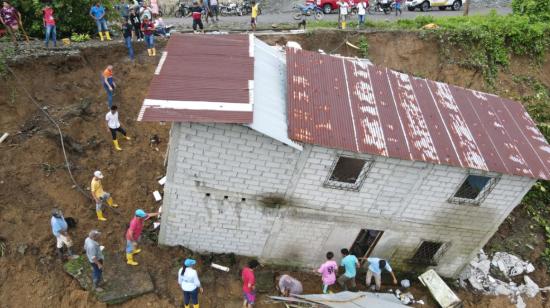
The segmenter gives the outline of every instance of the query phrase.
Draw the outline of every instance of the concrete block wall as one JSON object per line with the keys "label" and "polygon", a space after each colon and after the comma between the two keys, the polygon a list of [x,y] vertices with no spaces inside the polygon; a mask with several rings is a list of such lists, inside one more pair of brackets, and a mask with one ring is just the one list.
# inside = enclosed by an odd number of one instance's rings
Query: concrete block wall
{"label": "concrete block wall", "polygon": [[[362,228],[386,231],[372,253],[378,256],[389,258],[394,267],[406,269],[410,259],[423,239],[450,243],[436,270],[442,275],[453,276],[493,234],[500,223],[518,203],[535,181],[531,179],[503,175],[481,206],[455,204],[447,202],[469,173],[460,168],[365,155],[308,145],[300,152],[244,126],[221,124],[173,124],[163,211],[166,219],[161,228],[160,242],[172,246],[179,244],[201,251],[228,252],[257,256],[279,262],[316,266],[322,260],[327,249],[337,253],[340,248],[350,246]],[[323,187],[324,182],[339,154],[373,161],[365,180],[358,192]],[[258,200],[269,194],[284,195],[290,204],[277,209],[268,208]]]}

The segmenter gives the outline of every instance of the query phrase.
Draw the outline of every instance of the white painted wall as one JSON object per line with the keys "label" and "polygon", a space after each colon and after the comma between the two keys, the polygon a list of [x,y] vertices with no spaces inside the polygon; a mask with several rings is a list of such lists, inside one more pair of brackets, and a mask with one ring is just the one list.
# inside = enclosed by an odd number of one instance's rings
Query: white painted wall
{"label": "white painted wall", "polygon": [[[308,145],[300,152],[243,126],[223,124],[174,124],[172,131],[160,242],[169,245],[182,245],[199,251],[228,252],[261,257],[272,261],[314,266],[323,260],[328,248],[338,255],[339,248],[350,246],[362,228],[377,229],[385,232],[372,254],[388,258],[394,267],[407,268],[406,260],[412,256],[422,240],[451,242],[436,269],[442,275],[453,276],[486,242],[504,219],[534,183],[533,179],[503,175],[493,190],[480,206],[451,204],[447,200],[467,176],[467,171],[460,168],[365,155]],[[325,188],[323,184],[335,160],[340,154],[375,160],[359,192]],[[273,193],[284,196],[290,201],[290,205],[279,208],[267,208],[258,201],[262,196]]]}

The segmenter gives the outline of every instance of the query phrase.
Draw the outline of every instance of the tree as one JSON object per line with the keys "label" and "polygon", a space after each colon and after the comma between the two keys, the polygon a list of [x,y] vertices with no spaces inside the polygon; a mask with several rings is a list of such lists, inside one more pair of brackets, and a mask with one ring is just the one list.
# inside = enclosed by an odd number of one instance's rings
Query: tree
{"label": "tree", "polygon": [[467,16],[468,16],[469,12],[470,0],[466,0],[464,8],[464,14],[462,15]]}
{"label": "tree", "polygon": [[550,1],[546,0],[513,0],[512,5],[513,13],[519,15],[526,15],[532,18],[543,21],[550,21]]}

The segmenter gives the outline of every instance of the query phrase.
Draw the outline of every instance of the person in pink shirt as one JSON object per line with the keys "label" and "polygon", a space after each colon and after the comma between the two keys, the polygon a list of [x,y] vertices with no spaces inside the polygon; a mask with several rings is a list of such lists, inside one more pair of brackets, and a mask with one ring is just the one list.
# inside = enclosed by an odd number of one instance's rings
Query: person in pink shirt
{"label": "person in pink shirt", "polygon": [[141,209],[135,210],[135,215],[131,221],[128,229],[126,233],[126,237],[127,243],[126,250],[127,264],[135,266],[139,264],[133,260],[133,255],[141,252],[141,249],[137,248],[137,243],[140,238],[143,229],[144,221],[150,218],[158,215],[158,213],[147,213]]}
{"label": "person in pink shirt", "polygon": [[256,260],[252,260],[248,262],[248,266],[243,269],[241,275],[243,281],[243,285],[242,289],[244,294],[244,298],[243,307],[248,308],[252,308],[255,303],[256,294],[255,291],[255,279],[254,270],[259,266],[259,262]]}
{"label": "person in pink shirt", "polygon": [[54,11],[52,7],[48,4],[46,4],[43,10],[43,22],[45,29],[45,47],[47,48],[49,44],[50,37],[51,37],[53,44],[54,47],[56,47],[56,23],[53,15]]}
{"label": "person in pink shirt", "polygon": [[326,257],[327,261],[321,265],[317,272],[322,275],[323,289],[323,293],[327,293],[330,286],[336,283],[336,273],[338,269],[338,264],[332,260],[334,256],[333,252],[327,252]]}

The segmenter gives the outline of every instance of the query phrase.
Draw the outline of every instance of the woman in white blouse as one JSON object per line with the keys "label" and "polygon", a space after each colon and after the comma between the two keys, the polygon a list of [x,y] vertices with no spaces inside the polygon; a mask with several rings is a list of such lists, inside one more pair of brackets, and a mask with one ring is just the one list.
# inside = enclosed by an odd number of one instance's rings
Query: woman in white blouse
{"label": "woman in white blouse", "polygon": [[179,270],[178,275],[178,282],[183,291],[184,302],[185,308],[190,308],[190,302],[192,302],[194,308],[199,308],[198,295],[199,289],[202,294],[203,290],[200,283],[197,272],[193,267],[195,266],[196,262],[194,259],[186,259],[184,262],[183,267]]}

